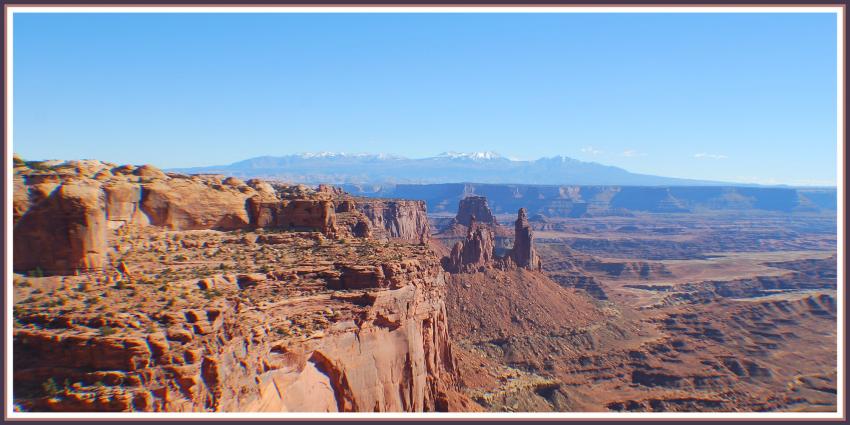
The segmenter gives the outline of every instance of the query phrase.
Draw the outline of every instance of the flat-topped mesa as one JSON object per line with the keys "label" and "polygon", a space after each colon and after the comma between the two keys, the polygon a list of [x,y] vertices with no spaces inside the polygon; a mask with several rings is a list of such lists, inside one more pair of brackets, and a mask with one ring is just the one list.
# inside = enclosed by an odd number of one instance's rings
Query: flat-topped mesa
{"label": "flat-topped mesa", "polygon": [[515,234],[513,247],[509,255],[517,266],[531,270],[540,271],[542,268],[541,261],[533,245],[533,232],[529,223],[526,208],[520,208],[518,212],[518,217],[515,223]]}
{"label": "flat-topped mesa", "polygon": [[468,196],[460,201],[457,213],[454,222],[469,227],[473,219],[479,223],[491,225],[496,225],[497,222],[489,207],[486,197],[480,196]]}

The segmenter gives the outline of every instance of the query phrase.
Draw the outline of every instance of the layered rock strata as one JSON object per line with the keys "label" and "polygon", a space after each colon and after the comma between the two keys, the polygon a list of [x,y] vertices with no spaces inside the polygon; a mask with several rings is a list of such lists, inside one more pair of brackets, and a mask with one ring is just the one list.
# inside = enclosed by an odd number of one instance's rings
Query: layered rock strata
{"label": "layered rock strata", "polygon": [[24,272],[38,269],[45,273],[62,274],[101,269],[107,260],[103,249],[107,232],[127,225],[154,226],[174,231],[211,229],[226,230],[272,228],[296,231],[318,231],[328,237],[370,237],[426,243],[430,233],[424,203],[416,201],[354,199],[338,189],[325,186],[312,189],[302,185],[274,185],[254,179],[244,182],[238,179],[212,175],[185,175],[163,172],[151,166],[119,166],[98,161],[69,161],[62,163],[17,163],[14,174],[14,270]]}
{"label": "layered rock strata", "polygon": [[466,399],[457,392],[457,377],[446,320],[444,271],[427,242],[429,232],[423,204],[411,201],[359,201],[334,188],[272,184],[258,180],[166,174],[153,167],[116,166],[93,160],[61,163],[17,163],[14,184],[14,268],[27,273],[15,275],[14,287],[13,382],[15,409],[34,411],[142,411],[146,412],[251,411],[404,411],[465,410]]}
{"label": "layered rock strata", "polygon": [[[285,233],[277,240],[257,238],[249,252],[262,253],[273,247],[276,255],[283,254],[295,260],[289,265],[271,263],[267,273],[215,274],[199,279],[182,279],[202,272],[202,268],[188,268],[163,287],[143,281],[131,286],[92,281],[91,277],[31,278],[18,298],[14,336],[15,400],[23,410],[74,411],[431,411],[448,409],[456,376],[447,328],[443,273],[435,257],[424,246],[404,244],[387,247],[364,239],[353,247],[363,256],[344,256],[352,242],[321,239],[317,250],[313,239]],[[63,306],[46,308],[27,299],[37,297],[30,288],[39,288],[55,299],[64,299]],[[104,299],[101,310],[73,297],[80,285],[87,285],[85,293]],[[191,263],[201,260],[204,250],[182,249]],[[124,255],[131,260],[147,253],[141,244]],[[160,293],[173,299],[169,307],[151,300]],[[214,235],[203,238],[208,247],[218,240]]]}

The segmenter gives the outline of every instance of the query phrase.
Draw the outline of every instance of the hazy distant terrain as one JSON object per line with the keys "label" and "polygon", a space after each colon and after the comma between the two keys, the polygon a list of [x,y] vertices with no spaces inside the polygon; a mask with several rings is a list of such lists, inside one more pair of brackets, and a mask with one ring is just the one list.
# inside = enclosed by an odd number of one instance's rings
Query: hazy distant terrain
{"label": "hazy distant terrain", "polygon": [[418,185],[410,184],[376,186],[346,184],[341,187],[355,195],[425,200],[429,213],[454,213],[459,200],[469,195],[485,196],[496,214],[511,214],[523,206],[532,214],[540,214],[547,217],[575,217],[599,215],[617,215],[635,212],[668,213],[690,213],[704,211],[767,211],[789,213],[818,212],[834,212],[837,204],[836,190],[831,188],[746,187],[724,186],[587,186],[455,183]]}
{"label": "hazy distant terrain", "polygon": [[270,156],[257,157],[225,165],[172,169],[177,172],[223,174],[244,178],[262,178],[304,183],[357,184],[413,183],[453,183],[458,182],[599,185],[715,185],[724,183],[664,177],[632,173],[621,168],[590,162],[585,162],[563,156],[554,156],[530,161],[512,160],[491,152],[461,153],[447,152],[434,157],[415,159],[383,154],[310,153],[276,157]]}

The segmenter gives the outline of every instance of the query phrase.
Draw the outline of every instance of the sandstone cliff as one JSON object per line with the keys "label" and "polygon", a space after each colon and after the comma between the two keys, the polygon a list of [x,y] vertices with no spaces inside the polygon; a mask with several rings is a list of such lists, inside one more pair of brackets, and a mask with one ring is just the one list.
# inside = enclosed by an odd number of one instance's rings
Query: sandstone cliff
{"label": "sandstone cliff", "polygon": [[[30,276],[14,275],[14,398],[17,409],[41,411],[405,411],[468,410],[470,401],[457,392],[457,376],[446,318],[444,273],[434,252],[425,244],[429,231],[422,202],[373,200],[361,203],[335,188],[277,185],[255,180],[166,174],[150,166],[138,167],[89,162],[16,167],[14,186],[14,266]],[[33,269],[56,275],[43,278]]]}
{"label": "sandstone cliff", "polygon": [[400,200],[384,201],[372,199],[360,198],[355,201],[355,208],[367,218],[374,237],[385,238],[393,238],[426,243],[430,237],[431,232],[424,202],[420,201]]}
{"label": "sandstone cliff", "polygon": [[424,204],[418,201],[354,199],[338,189],[324,186],[314,189],[301,185],[274,185],[257,180],[244,181],[215,175],[195,175],[167,174],[151,166],[122,166],[94,161],[71,161],[49,165],[17,165],[14,175],[14,270],[24,272],[39,269],[46,273],[63,274],[102,268],[106,261],[105,240],[107,232],[127,225],[154,226],[174,231],[211,229],[226,230],[269,228],[296,231],[318,231],[329,237],[369,237],[425,243],[431,235]]}

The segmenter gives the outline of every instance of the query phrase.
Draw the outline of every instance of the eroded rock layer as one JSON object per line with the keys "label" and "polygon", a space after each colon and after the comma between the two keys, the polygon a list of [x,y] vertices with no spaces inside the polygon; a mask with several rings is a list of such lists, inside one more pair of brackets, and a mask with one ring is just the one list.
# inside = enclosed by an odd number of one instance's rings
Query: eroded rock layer
{"label": "eroded rock layer", "polygon": [[18,166],[15,177],[15,267],[28,272],[14,277],[14,398],[17,409],[35,411],[253,411],[406,411],[467,410],[469,401],[457,392],[457,374],[448,332],[444,273],[437,257],[427,244],[427,223],[423,203],[372,200],[362,205],[335,188],[274,185],[214,176],[167,175],[152,167],[116,166],[93,161],[36,167]]}
{"label": "eroded rock layer", "polygon": [[39,268],[42,272],[61,274],[101,269],[106,262],[104,249],[107,231],[127,225],[155,226],[170,230],[230,230],[268,228],[297,231],[318,231],[329,237],[370,237],[426,243],[430,233],[424,203],[416,201],[356,199],[335,188],[324,186],[314,189],[301,185],[274,185],[254,179],[247,182],[222,176],[167,174],[151,166],[119,166],[98,161],[71,161],[52,165],[19,163],[14,172],[14,270],[23,272]]}

